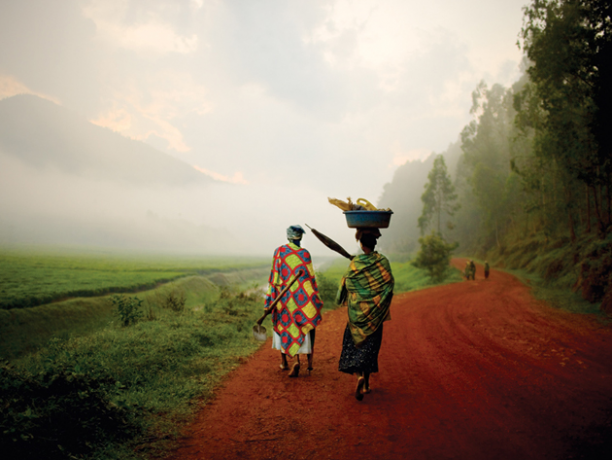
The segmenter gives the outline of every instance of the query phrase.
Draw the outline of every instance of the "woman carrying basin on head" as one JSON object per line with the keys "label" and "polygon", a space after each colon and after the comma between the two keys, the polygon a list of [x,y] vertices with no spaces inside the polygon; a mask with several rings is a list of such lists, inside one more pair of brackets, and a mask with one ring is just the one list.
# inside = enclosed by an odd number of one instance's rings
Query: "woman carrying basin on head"
{"label": "woman carrying basin on head", "polygon": [[356,399],[362,400],[364,394],[370,393],[370,374],[378,371],[378,357],[383,335],[383,322],[390,319],[390,306],[393,295],[394,280],[388,259],[375,251],[376,241],[381,235],[377,228],[357,229],[356,236],[364,253],[353,258],[346,273],[342,278],[336,300],[337,303],[348,307],[348,323],[344,334],[342,350],[339,365],[339,371],[357,375],[358,379],[355,394]]}

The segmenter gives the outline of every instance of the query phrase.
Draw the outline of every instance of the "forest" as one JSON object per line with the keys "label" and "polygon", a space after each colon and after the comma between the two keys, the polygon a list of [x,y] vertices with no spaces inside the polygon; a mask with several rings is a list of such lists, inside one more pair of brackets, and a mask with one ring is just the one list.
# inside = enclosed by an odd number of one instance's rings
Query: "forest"
{"label": "forest", "polygon": [[[430,231],[439,233],[446,241],[458,243],[456,253],[491,261],[499,267],[527,269],[540,275],[544,282],[554,286],[571,287],[591,302],[602,302],[601,309],[609,311],[612,302],[611,139],[610,125],[612,96],[608,82],[612,81],[612,5],[605,0],[533,1],[524,11],[523,26],[517,43],[523,52],[522,77],[510,87],[481,82],[472,94],[471,121],[447,150],[422,162],[416,161],[399,168],[392,182],[386,185],[379,206],[406,211],[400,228],[389,234],[387,249],[391,252],[416,252],[418,237]],[[429,189],[433,183],[439,195],[434,201]]]}

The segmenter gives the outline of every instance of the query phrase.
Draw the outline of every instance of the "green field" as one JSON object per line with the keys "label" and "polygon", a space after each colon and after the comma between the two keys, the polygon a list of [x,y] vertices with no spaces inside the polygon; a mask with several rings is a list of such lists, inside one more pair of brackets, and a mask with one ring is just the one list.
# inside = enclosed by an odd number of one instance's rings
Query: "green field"
{"label": "green field", "polygon": [[68,251],[59,251],[9,250],[0,250],[0,308],[6,309],[36,306],[71,297],[88,297],[120,292],[130,292],[151,288],[159,284],[190,275],[208,275],[221,272],[267,267],[270,262],[262,258],[237,258],[146,255],[141,254],[129,255],[114,252],[92,251],[84,252]]}

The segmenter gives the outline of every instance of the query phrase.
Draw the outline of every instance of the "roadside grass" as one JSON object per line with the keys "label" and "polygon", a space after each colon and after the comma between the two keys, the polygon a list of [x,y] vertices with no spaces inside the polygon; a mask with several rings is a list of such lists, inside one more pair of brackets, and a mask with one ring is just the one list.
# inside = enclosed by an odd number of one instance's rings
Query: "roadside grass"
{"label": "roadside grass", "polygon": [[[11,458],[69,458],[118,459],[152,458],[160,455],[171,446],[180,429],[197,407],[205,402],[224,375],[260,346],[252,337],[251,328],[261,313],[262,302],[258,294],[249,295],[228,286],[220,288],[216,286],[217,296],[186,299],[186,308],[176,311],[164,307],[164,293],[150,292],[142,301],[143,318],[131,326],[122,326],[116,311],[111,313],[108,324],[86,335],[56,336],[35,352],[18,357],[0,367],[0,417],[0,450]],[[76,415],[80,423],[88,427],[85,444],[71,434]],[[100,410],[115,422],[105,427],[94,427]],[[63,390],[50,395],[49,388],[59,383]],[[194,278],[185,283],[191,287],[196,283],[209,284]],[[66,410],[75,411],[75,400],[79,401],[77,415]]]}
{"label": "roadside grass", "polygon": [[[600,310],[601,301],[587,301],[582,294],[581,282],[586,282],[587,294],[598,288],[604,289],[606,268],[611,261],[612,235],[603,240],[594,235],[585,235],[572,243],[569,237],[563,235],[548,239],[539,232],[527,238],[517,238],[494,250],[488,255],[492,268],[501,269],[515,275],[533,288],[533,293],[536,298],[546,301],[553,306],[574,313],[595,315],[599,321],[610,323],[610,318]],[[581,272],[584,266],[586,272]]]}
{"label": "roadside grass", "polygon": [[593,303],[586,300],[578,293],[569,288],[564,284],[552,283],[546,283],[542,276],[537,273],[523,269],[510,269],[494,268],[496,269],[514,275],[525,284],[529,285],[532,289],[532,293],[536,299],[545,301],[554,307],[573,313],[594,315],[600,320],[606,322],[612,321],[600,310],[601,302]]}

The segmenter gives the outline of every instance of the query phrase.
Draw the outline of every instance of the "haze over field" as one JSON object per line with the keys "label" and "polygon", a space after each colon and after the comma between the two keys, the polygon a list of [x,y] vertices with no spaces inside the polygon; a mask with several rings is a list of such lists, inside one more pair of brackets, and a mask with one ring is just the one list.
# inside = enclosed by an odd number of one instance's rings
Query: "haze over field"
{"label": "haze over field", "polygon": [[[379,200],[397,168],[409,160],[422,160],[447,148],[470,120],[471,93],[480,80],[508,85],[518,79],[521,54],[515,43],[521,27],[523,0],[341,1],[291,1],[155,0],[144,2],[129,0],[28,0],[0,3],[0,117],[0,243],[76,243],[148,249],[268,254],[283,241],[288,224],[308,224],[329,235],[352,252],[357,249],[340,210],[327,204],[327,197]],[[304,243],[315,254],[330,254],[310,233]]]}

